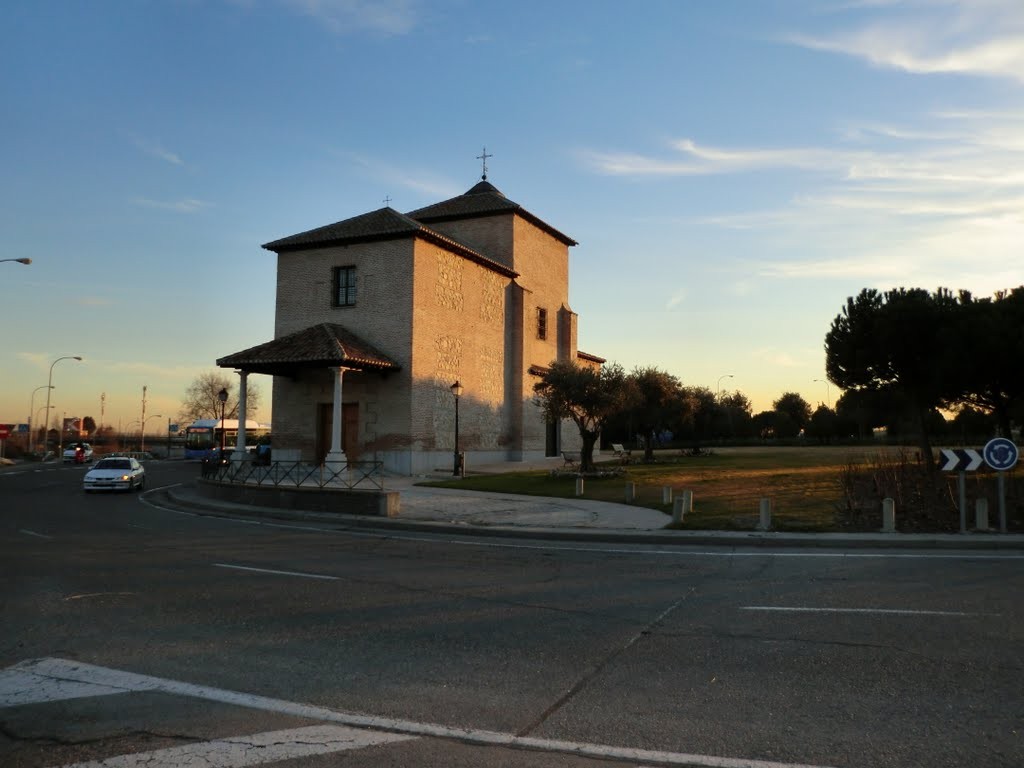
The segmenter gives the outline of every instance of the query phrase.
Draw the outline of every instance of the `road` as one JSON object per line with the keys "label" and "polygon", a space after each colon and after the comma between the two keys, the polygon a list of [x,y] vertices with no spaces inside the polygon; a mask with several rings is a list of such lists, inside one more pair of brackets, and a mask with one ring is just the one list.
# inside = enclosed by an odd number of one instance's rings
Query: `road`
{"label": "road", "polygon": [[[56,466],[0,472],[0,552],[4,601],[0,642],[0,765],[22,767],[69,765],[124,756],[116,765],[205,765],[400,766],[700,765],[705,766],[1024,766],[1024,610],[1024,553],[697,549],[426,535],[335,532],[309,524],[272,525],[183,514],[152,506],[145,494],[84,496],[79,489],[84,468]],[[148,490],[192,478],[198,467],[180,462],[149,463]]]}

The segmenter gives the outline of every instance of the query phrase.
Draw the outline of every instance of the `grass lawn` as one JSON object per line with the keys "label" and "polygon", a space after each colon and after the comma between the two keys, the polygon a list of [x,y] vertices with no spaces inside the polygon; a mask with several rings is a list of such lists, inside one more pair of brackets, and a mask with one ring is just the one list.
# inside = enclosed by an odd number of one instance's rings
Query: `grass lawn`
{"label": "grass lawn", "polygon": [[[636,505],[662,510],[669,524],[673,505],[662,504],[662,488],[669,485],[676,497],[686,490],[694,492],[694,513],[686,515],[685,529],[750,530],[757,525],[760,498],[773,500],[773,529],[795,531],[837,531],[835,512],[845,504],[839,480],[842,469],[855,465],[869,465],[884,454],[896,455],[900,448],[814,446],[810,447],[748,447],[715,449],[713,455],[698,457],[681,456],[679,451],[656,451],[656,463],[648,464],[637,462],[621,467],[621,475],[605,478],[585,478],[583,498],[624,503],[626,482],[636,482]],[[463,479],[428,483],[433,486],[566,498],[575,498],[576,476],[571,474],[551,474],[545,470],[486,475],[470,475]],[[599,462],[599,468],[619,468],[618,461]]]}

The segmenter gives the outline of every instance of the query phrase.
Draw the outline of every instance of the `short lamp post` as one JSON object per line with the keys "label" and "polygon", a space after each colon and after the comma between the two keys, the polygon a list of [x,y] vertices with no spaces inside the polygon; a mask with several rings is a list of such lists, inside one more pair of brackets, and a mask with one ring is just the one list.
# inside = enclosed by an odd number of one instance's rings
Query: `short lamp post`
{"label": "short lamp post", "polygon": [[221,425],[219,447],[219,458],[222,463],[224,459],[225,441],[225,412],[226,402],[228,398],[228,393],[225,387],[218,392],[217,396],[221,404]]}
{"label": "short lamp post", "polygon": [[156,418],[163,418],[161,414],[157,414],[146,417],[142,424],[141,430],[140,445],[140,452],[145,452],[145,424],[150,420]]}
{"label": "short lamp post", "polygon": [[461,465],[459,445],[459,401],[463,391],[463,386],[457,380],[450,388],[455,400],[455,426],[454,463],[453,476],[460,476],[461,472]]}

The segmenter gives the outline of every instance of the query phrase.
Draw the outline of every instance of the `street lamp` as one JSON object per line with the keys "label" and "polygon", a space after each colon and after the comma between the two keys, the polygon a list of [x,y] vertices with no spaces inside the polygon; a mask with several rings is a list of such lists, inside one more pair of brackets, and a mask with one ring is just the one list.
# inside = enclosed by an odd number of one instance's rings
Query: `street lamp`
{"label": "street lamp", "polygon": [[824,379],[814,379],[814,382],[823,383],[826,385],[826,405],[830,410],[831,406],[830,389],[828,380]]}
{"label": "street lamp", "polygon": [[721,387],[721,383],[722,379],[727,378],[733,378],[733,374],[726,374],[719,377],[718,379],[716,395],[716,399],[720,398]]}
{"label": "street lamp", "polygon": [[58,358],[52,362],[49,371],[47,397],[47,414],[46,429],[44,433],[44,453],[45,451],[48,438],[49,422],[50,395],[53,388],[52,381],[53,368],[59,361],[67,359],[73,359],[79,361],[84,359],[80,356],[65,356]]}
{"label": "street lamp", "polygon": [[145,423],[154,418],[162,418],[162,415],[158,414],[146,417],[146,418],[142,424],[141,429],[140,452],[144,452],[145,428]]}
{"label": "street lamp", "polygon": [[[45,406],[38,409],[35,413],[35,421],[38,421],[38,414],[42,412],[46,407]],[[46,437],[45,432],[42,437],[44,446],[44,452],[45,450],[45,445]],[[51,408],[54,406],[50,406]]]}
{"label": "street lamp", "polygon": [[219,446],[220,450],[219,457],[222,463],[224,460],[225,438],[225,431],[224,427],[225,423],[225,412],[226,402],[228,398],[228,393],[225,387],[218,392],[217,396],[221,404],[221,425]]}
{"label": "street lamp", "polygon": [[44,385],[34,389],[31,396],[30,400],[29,423],[29,440],[31,445],[32,437],[32,431],[33,415],[35,414],[34,401],[35,393],[42,389],[52,389],[52,386],[48,385]]}
{"label": "street lamp", "polygon": [[455,433],[454,456],[454,463],[453,476],[460,476],[461,464],[459,446],[459,401],[463,391],[463,386],[457,380],[450,388],[455,400]]}
{"label": "street lamp", "polygon": [[0,259],[0,262],[17,262],[23,264],[28,265],[32,263],[32,259],[23,257],[21,258],[10,258]]}

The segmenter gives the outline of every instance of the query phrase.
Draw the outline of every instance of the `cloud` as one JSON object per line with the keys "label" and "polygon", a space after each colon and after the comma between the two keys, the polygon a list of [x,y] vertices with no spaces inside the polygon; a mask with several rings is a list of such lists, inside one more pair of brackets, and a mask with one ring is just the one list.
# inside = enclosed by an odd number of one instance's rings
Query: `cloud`
{"label": "cloud", "polygon": [[1024,83],[1024,19],[1019,0],[928,0],[916,2],[876,4],[871,9],[871,19],[862,22],[850,31],[834,35],[816,35],[796,34],[788,38],[789,43],[813,50],[842,54],[866,60],[874,66],[918,74],[959,74],[977,76],[1007,78]]}
{"label": "cloud", "polygon": [[75,303],[80,306],[91,307],[97,307],[108,306],[112,304],[110,300],[106,298],[94,296],[84,296],[86,297],[81,297],[75,300]]}
{"label": "cloud", "polygon": [[137,147],[145,153],[165,161],[171,164],[181,166],[185,164],[179,155],[166,149],[157,142],[147,140],[134,136],[133,140]]}
{"label": "cloud", "polygon": [[[377,182],[386,192],[389,187],[408,189],[428,198],[440,198],[445,199],[456,196],[465,190],[450,180],[438,177],[433,172],[396,166],[359,154],[331,149],[330,153],[361,168],[365,174]],[[397,201],[392,207],[399,208],[407,208],[416,206],[406,206]]]}
{"label": "cloud", "polygon": [[335,34],[349,34],[367,31],[392,36],[408,34],[416,27],[417,17],[414,0],[283,0],[285,5],[313,18]]}
{"label": "cloud", "polygon": [[174,211],[182,213],[193,213],[204,209],[210,207],[207,203],[194,199],[188,198],[176,201],[159,201],[146,198],[136,198],[132,201],[138,206]]}

